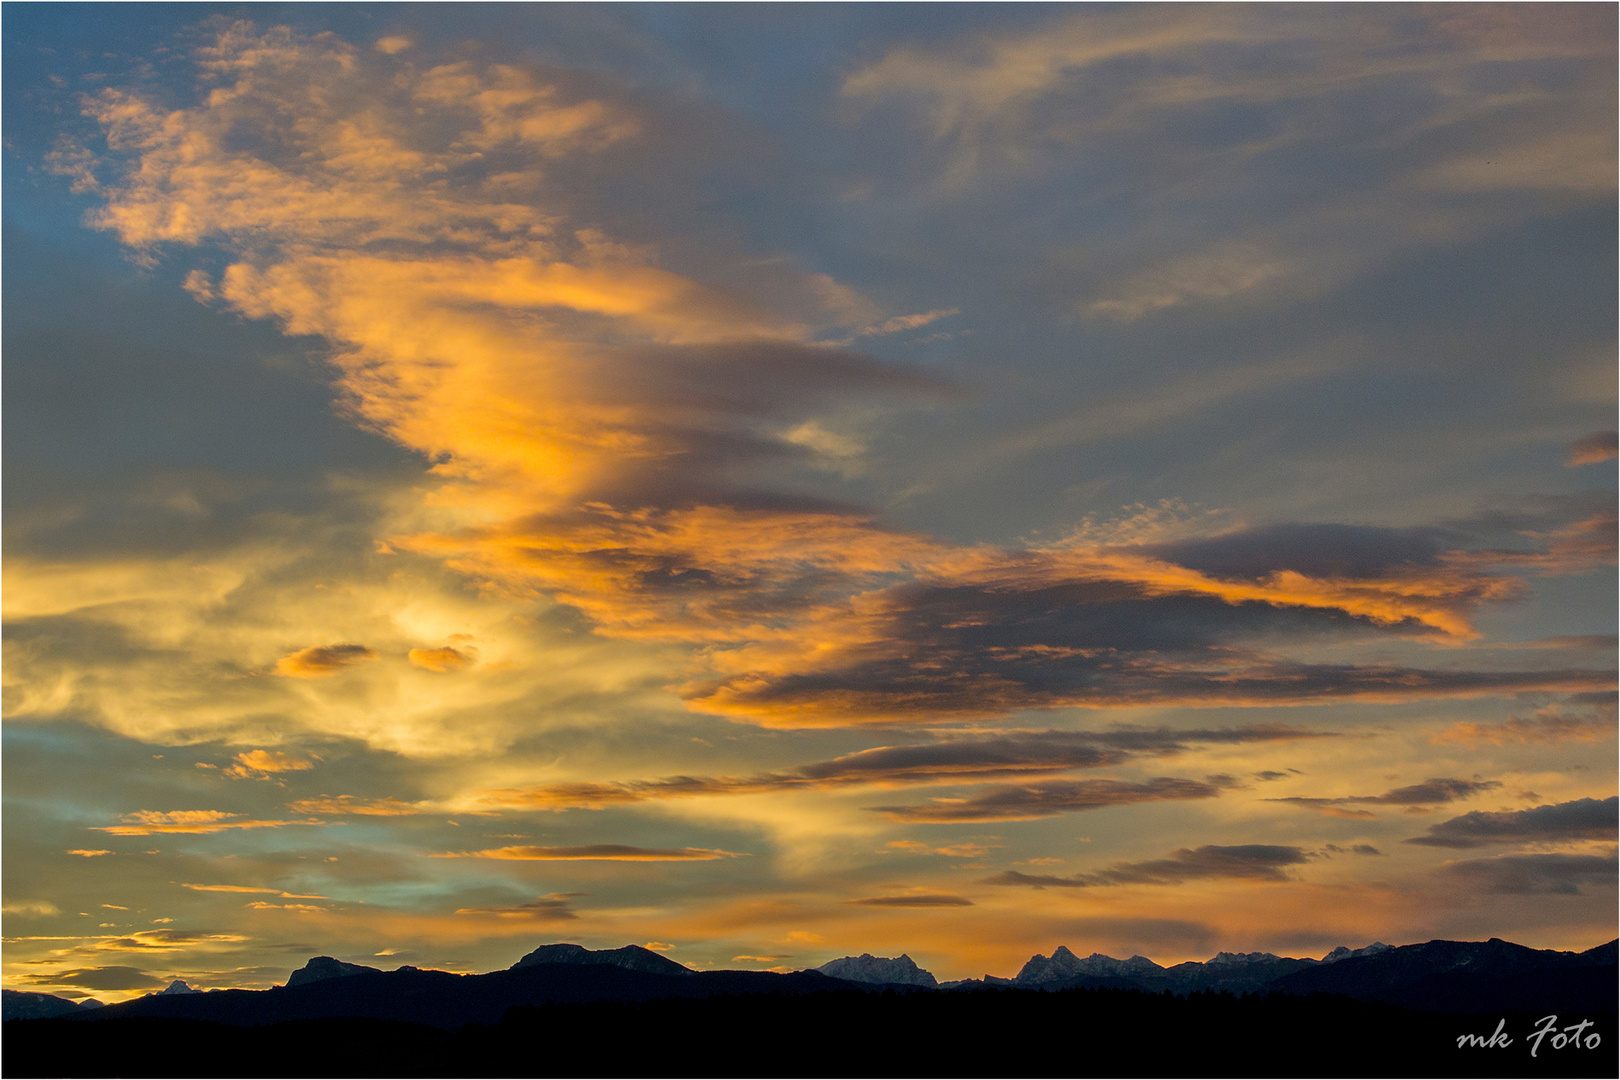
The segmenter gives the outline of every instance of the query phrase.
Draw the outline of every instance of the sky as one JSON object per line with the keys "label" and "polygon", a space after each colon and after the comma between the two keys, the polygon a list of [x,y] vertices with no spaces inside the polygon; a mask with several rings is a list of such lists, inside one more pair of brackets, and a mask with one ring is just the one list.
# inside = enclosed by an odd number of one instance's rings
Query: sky
{"label": "sky", "polygon": [[1319,956],[1336,946],[1500,937],[1540,948],[1586,949],[1616,937],[1617,8],[1612,4],[1394,5],[6,5],[0,11],[4,69],[3,985],[115,1001],[167,985],[265,988],[319,953],[383,968],[502,969],[541,943],[642,944],[695,968],[799,969],[860,952],[909,956],[942,979],[1002,975],[1057,947],[1172,963],[1230,951]]}

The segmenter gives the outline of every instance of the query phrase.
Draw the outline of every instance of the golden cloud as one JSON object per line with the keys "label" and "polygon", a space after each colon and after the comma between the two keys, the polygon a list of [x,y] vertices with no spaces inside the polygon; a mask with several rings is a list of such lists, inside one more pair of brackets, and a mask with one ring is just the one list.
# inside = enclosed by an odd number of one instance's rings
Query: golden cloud
{"label": "golden cloud", "polygon": [[389,797],[370,800],[362,800],[346,795],[334,796],[321,796],[297,800],[286,805],[291,812],[302,814],[328,814],[374,816],[402,816],[425,812],[422,806]]}
{"label": "golden cloud", "polygon": [[322,678],[336,673],[359,662],[377,659],[377,654],[365,646],[354,644],[341,644],[330,646],[309,647],[280,658],[275,664],[274,674],[301,679]]}
{"label": "golden cloud", "polygon": [[208,834],[234,829],[270,828],[298,824],[322,824],[317,821],[296,822],[283,820],[234,820],[242,815],[212,810],[163,812],[142,810],[120,816],[122,824],[110,826],[93,826],[92,829],[120,836],[140,836],[156,834]]}
{"label": "golden cloud", "polygon": [[[783,495],[761,498],[787,465],[832,444],[817,419],[838,402],[947,392],[929,375],[826,344],[817,334],[907,330],[948,315],[951,308],[881,320],[837,281],[802,273],[769,295],[698,279],[570,214],[548,183],[552,162],[651,152],[648,108],[609,84],[472,61],[419,67],[405,53],[235,24],[196,56],[215,86],[198,105],[169,110],[134,94],[107,89],[87,106],[106,133],[106,157],[57,159],[106,200],[92,220],[149,258],[162,245],[220,244],[232,261],[218,277],[187,278],[191,292],[330,343],[341,407],[359,422],[438,464],[385,550],[433,557],[496,597],[558,600],[584,613],[599,636],[683,647],[688,668],[670,676],[691,709],[775,727],[951,723],[1027,709],[1373,701],[1609,687],[1613,673],[1592,671],[1479,672],[1297,663],[1258,652],[1254,641],[1300,628],[1461,641],[1475,636],[1469,612],[1523,592],[1504,568],[1589,566],[1613,555],[1613,526],[1582,522],[1540,537],[1537,553],[1444,552],[1370,573],[1280,564],[1240,578],[1182,564],[1166,553],[1078,540],[1021,550],[953,545],[884,526],[875,516]],[[962,135],[1080,68],[1115,58],[1201,49],[1212,39],[1245,41],[1260,30],[1241,12],[1146,20],[1074,17],[1057,33],[1000,43],[986,64],[900,51],[846,81],[847,94],[926,93],[938,102],[940,129]],[[1224,296],[1274,272],[1271,256],[1246,249],[1172,273],[1177,289]],[[315,680],[377,656],[364,645],[306,647],[275,662],[276,675]],[[470,652],[448,646],[408,652],[411,664],[442,673],[464,665]]]}
{"label": "golden cloud", "polygon": [[462,669],[471,663],[471,657],[468,653],[449,646],[435,649],[412,648],[408,653],[408,659],[411,664],[431,671],[443,673]]}
{"label": "golden cloud", "polygon": [[224,775],[240,778],[263,778],[279,772],[308,770],[313,767],[310,761],[274,751],[255,750],[236,754],[234,765],[224,770]]}

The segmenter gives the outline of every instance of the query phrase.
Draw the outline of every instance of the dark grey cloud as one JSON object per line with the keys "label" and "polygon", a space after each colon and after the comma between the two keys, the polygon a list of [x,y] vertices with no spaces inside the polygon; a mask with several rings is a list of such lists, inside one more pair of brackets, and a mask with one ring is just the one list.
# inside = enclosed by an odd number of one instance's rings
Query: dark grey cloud
{"label": "dark grey cloud", "polygon": [[751,672],[687,692],[696,708],[712,701],[727,712],[816,708],[821,714],[922,721],[1000,714],[1026,708],[1155,704],[1277,704],[1342,699],[1401,700],[1437,696],[1478,696],[1530,690],[1579,691],[1614,685],[1614,673],[1594,670],[1492,671],[1429,670],[1391,665],[1301,663],[1255,652],[1246,644],[1261,637],[1427,632],[1415,617],[1385,627],[1333,607],[1310,608],[1187,594],[1155,595],[1132,581],[1094,580],[1023,587],[909,584],[885,591],[872,645],[850,649],[822,670],[810,672]]}
{"label": "dark grey cloud", "polygon": [[877,747],[781,771],[746,777],[710,777],[676,776],[621,783],[581,783],[490,794],[514,805],[595,806],[688,796],[739,794],[817,786],[928,784],[977,781],[1106,767],[1137,757],[1171,757],[1200,745],[1255,743],[1338,737],[1336,733],[1272,724],[1258,724],[1226,728],[1192,729],[1117,727],[1104,732],[1045,731],[972,738],[948,738],[921,744]]}
{"label": "dark grey cloud", "polygon": [[1381,795],[1371,796],[1350,796],[1329,798],[1311,797],[1286,797],[1265,800],[1288,803],[1329,813],[1337,812],[1342,816],[1371,816],[1364,811],[1350,811],[1346,813],[1345,808],[1363,805],[1398,806],[1411,808],[1431,806],[1459,800],[1502,787],[1501,782],[1439,777],[1426,780],[1421,783],[1391,790]]}
{"label": "dark grey cloud", "polygon": [[1384,854],[1380,849],[1368,844],[1357,844],[1347,848],[1330,843],[1323,846],[1325,851],[1332,854],[1340,854],[1347,853],[1368,856],[1380,856]]}
{"label": "dark grey cloud", "polygon": [[1606,856],[1543,853],[1502,856],[1451,863],[1440,870],[1441,876],[1476,892],[1511,895],[1537,894],[1574,895],[1580,893],[1582,886],[1614,886],[1617,879],[1617,863],[1613,853]]}
{"label": "dark grey cloud", "polygon": [[1219,578],[1259,580],[1283,569],[1318,578],[1378,579],[1396,572],[1437,567],[1442,549],[1436,530],[1419,528],[1400,529],[1336,524],[1283,524],[1161,545],[1147,545],[1134,549]]}
{"label": "dark grey cloud", "polygon": [[1333,737],[1337,734],[1279,725],[1258,724],[1224,729],[1118,728],[1102,732],[1050,731],[984,738],[947,740],[919,745],[875,748],[800,767],[793,771],[811,780],[851,782],[989,777],[1018,772],[1042,772],[1110,766],[1135,756],[1172,756],[1201,744],[1233,744]]}
{"label": "dark grey cloud", "polygon": [[924,908],[973,906],[973,902],[967,898],[953,894],[933,893],[919,893],[913,894],[872,897],[846,901],[850,904],[862,906],[901,908]]}
{"label": "dark grey cloud", "polygon": [[1105,779],[1058,781],[1003,787],[973,798],[932,800],[928,803],[905,806],[878,806],[870,808],[899,821],[931,823],[1032,820],[1067,813],[1142,802],[1212,798],[1220,794],[1221,784],[1182,778],[1162,777],[1139,783]]}
{"label": "dark grey cloud", "polygon": [[1098,740],[1078,733],[1051,732],[1041,735],[950,741],[919,745],[875,748],[798,768],[792,772],[807,780],[829,783],[845,783],[909,781],[919,782],[990,777],[1023,772],[1044,772],[1101,767],[1116,764],[1133,755],[1128,751],[1098,744]]}
{"label": "dark grey cloud", "polygon": [[83,987],[89,990],[111,991],[134,990],[160,987],[164,985],[163,981],[137,968],[125,966],[107,966],[72,970],[55,974],[28,974],[21,977],[26,981],[40,985],[66,985]]}
{"label": "dark grey cloud", "polygon": [[620,396],[632,385],[639,395],[662,406],[677,406],[711,413],[744,416],[791,416],[814,411],[819,395],[847,390],[942,394],[952,393],[951,384],[938,375],[876,358],[849,348],[764,339],[699,345],[646,346],[611,354],[599,366],[606,376],[601,392]]}
{"label": "dark grey cloud", "polygon": [[1534,841],[1615,840],[1620,833],[1620,797],[1612,796],[1603,800],[1585,798],[1518,811],[1494,812],[1474,811],[1430,827],[1426,835],[1406,839],[1404,843],[1465,850],[1490,844]]}
{"label": "dark grey cloud", "polygon": [[1180,848],[1164,859],[1117,863],[1102,871],[1068,878],[1052,876],[1027,875],[1016,871],[1007,871],[984,880],[986,884],[1071,888],[1083,888],[1122,884],[1178,884],[1189,880],[1228,878],[1261,881],[1289,881],[1285,868],[1306,862],[1309,857],[1303,849],[1291,846],[1265,845],[1206,845],[1195,849]]}

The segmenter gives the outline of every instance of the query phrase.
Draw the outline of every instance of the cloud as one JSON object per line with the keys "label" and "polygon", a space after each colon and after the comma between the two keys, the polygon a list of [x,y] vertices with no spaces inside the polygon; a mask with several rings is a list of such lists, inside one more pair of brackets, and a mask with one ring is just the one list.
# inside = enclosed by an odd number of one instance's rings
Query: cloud
{"label": "cloud", "polygon": [[166,812],[142,810],[120,816],[123,824],[111,826],[91,826],[95,830],[121,836],[138,836],[158,834],[207,834],[233,829],[271,828],[297,824],[321,824],[317,822],[297,822],[282,820],[232,820],[242,815],[220,811],[174,811]]}
{"label": "cloud", "polygon": [[245,935],[227,932],[191,931],[164,928],[153,930],[136,931],[130,935],[101,939],[89,946],[93,952],[127,952],[144,953],[199,949],[214,951],[228,951],[248,941]]}
{"label": "cloud", "polygon": [[845,902],[853,905],[892,908],[928,908],[973,906],[973,902],[967,898],[951,894],[937,893],[917,893],[913,894],[871,897],[852,900]]}
{"label": "cloud", "polygon": [[1215,536],[1188,538],[1175,543],[1139,546],[1137,550],[1223,580],[1264,580],[1283,570],[1313,578],[1335,580],[1372,580],[1422,574],[1440,566],[1443,549],[1437,530],[1417,528],[1400,529],[1332,524],[1283,524],[1259,528],[1237,530]]}
{"label": "cloud", "polygon": [[338,645],[306,648],[280,658],[275,664],[274,674],[301,679],[313,679],[329,676],[360,662],[377,659],[377,654],[365,646],[354,644]]}
{"label": "cloud", "polygon": [[334,796],[323,796],[294,800],[287,804],[287,809],[298,814],[320,814],[378,816],[401,816],[425,813],[424,807],[390,797],[365,800],[346,795]]}
{"label": "cloud", "polygon": [[1592,433],[1577,440],[1570,444],[1565,465],[1572,467],[1600,463],[1616,458],[1620,453],[1620,434],[1613,430]]}
{"label": "cloud", "polygon": [[[834,789],[864,785],[895,787],[976,782],[1113,766],[1138,756],[1165,758],[1207,743],[1259,743],[1336,737],[1336,732],[1318,732],[1275,724],[1251,724],[1229,729],[1187,729],[1120,727],[1102,732],[1019,732],[987,737],[942,737],[936,742],[902,746],[879,746],[824,761],[748,777],[675,776],[623,782],[586,782],[478,792],[473,803],[482,808],[526,808],[530,810],[565,810],[609,806],[663,798],[721,797],[800,789]],[[314,804],[307,800],[289,805],[301,811]]]}
{"label": "cloud", "polygon": [[231,885],[215,885],[182,883],[182,887],[194,891],[252,894],[268,894],[290,899],[327,899],[327,897],[314,894],[295,894],[273,888]]}
{"label": "cloud", "polygon": [[1356,844],[1347,849],[1335,844],[1329,843],[1324,846],[1324,851],[1333,854],[1349,853],[1366,856],[1380,856],[1384,854],[1380,849],[1368,844]]}
{"label": "cloud", "polygon": [[1496,843],[1549,842],[1583,840],[1614,840],[1620,832],[1620,797],[1612,796],[1602,800],[1585,798],[1518,811],[1489,812],[1475,811],[1429,827],[1425,835],[1406,839],[1404,843],[1447,848],[1474,848]]}
{"label": "cloud", "polygon": [[101,967],[76,969],[54,973],[27,974],[22,977],[25,981],[40,985],[57,985],[81,987],[89,990],[112,991],[145,989],[164,985],[162,981],[136,968],[124,966]]}
{"label": "cloud", "polygon": [[1275,798],[1264,800],[1289,803],[1335,816],[1356,817],[1373,817],[1370,812],[1346,809],[1361,805],[1377,805],[1422,808],[1459,800],[1487,791],[1498,789],[1503,785],[1499,782],[1438,777],[1429,779],[1421,783],[1391,790],[1378,796],[1310,797]]}
{"label": "cloud", "polygon": [[265,778],[280,772],[309,770],[312,766],[311,761],[274,751],[255,750],[236,754],[234,765],[224,770],[224,775],[240,778]]}
{"label": "cloud", "polygon": [[72,849],[67,851],[67,854],[85,857],[94,857],[108,854],[112,854],[110,850],[102,849]]}
{"label": "cloud", "polygon": [[542,897],[532,901],[508,907],[473,907],[456,909],[456,915],[485,915],[505,919],[545,922],[576,920],[578,916],[569,906],[567,899],[554,897]]}
{"label": "cloud", "polygon": [[1618,868],[1613,851],[1605,856],[1552,853],[1509,855],[1446,864],[1438,873],[1443,878],[1473,892],[1503,895],[1578,895],[1583,885],[1614,888]]}
{"label": "cloud", "polygon": [[1179,849],[1164,859],[1117,863],[1105,870],[1070,878],[1030,875],[1010,870],[984,880],[985,884],[1030,886],[1038,889],[1047,887],[1082,888],[1122,884],[1176,885],[1190,880],[1231,879],[1277,882],[1291,880],[1284,868],[1305,863],[1309,857],[1299,847],[1266,845],[1245,845],[1227,846],[1207,845],[1196,849]]}
{"label": "cloud", "polygon": [[58,915],[61,911],[53,902],[41,900],[31,901],[7,901],[0,905],[0,912],[10,915],[32,917]]}
{"label": "cloud", "polygon": [[927,803],[904,806],[879,806],[870,808],[898,821],[936,823],[1033,820],[1067,813],[1142,802],[1212,798],[1220,794],[1221,784],[1180,778],[1162,777],[1141,783],[1105,779],[1051,782],[1004,787],[973,798],[936,798]]}
{"label": "cloud", "polygon": [[877,336],[916,329],[941,319],[960,314],[959,308],[940,309],[918,314],[892,317],[875,326],[868,327],[860,331],[861,336]]}
{"label": "cloud", "polygon": [[449,646],[433,649],[412,648],[408,653],[408,660],[412,665],[436,672],[443,673],[462,669],[471,663],[471,657],[468,653]]}
{"label": "cloud", "polygon": [[[1103,732],[1044,731],[973,737],[943,737],[932,743],[877,747],[786,770],[747,777],[705,777],[679,776],[617,783],[583,782],[522,789],[487,790],[478,794],[475,801],[481,807],[554,809],[589,808],[667,798],[744,795],[783,790],[871,785],[893,787],[981,781],[1108,767],[1139,756],[1169,757],[1203,744],[1233,744],[1337,737],[1335,733],[1275,725],[1257,724],[1224,729],[1116,728]],[[291,804],[300,809],[309,803]]]}
{"label": "cloud", "polygon": [[[606,77],[465,61],[430,67],[335,39],[232,24],[194,55],[214,88],[198,103],[174,109],[113,89],[89,100],[108,147],[95,161],[64,156],[105,202],[92,219],[144,257],[181,258],[204,242],[229,262],[210,293],[236,313],[327,340],[344,415],[433,462],[431,480],[385,549],[437,559],[490,595],[526,600],[547,596],[581,611],[599,637],[686,647],[688,708],[776,727],[953,723],[1026,709],[1374,701],[1598,688],[1614,681],[1603,671],[1432,671],[1395,666],[1306,664],[1265,653],[1258,643],[1286,634],[1470,637],[1469,610],[1522,591],[1487,560],[1459,564],[1445,551],[1395,558],[1417,535],[1316,525],[1225,540],[1228,559],[1247,542],[1258,575],[1229,578],[1174,563],[1174,553],[1074,544],[1019,550],[956,546],[884,526],[875,514],[798,495],[792,469],[863,442],[830,419],[952,393],[940,377],[817,340],[874,324],[868,304],[824,276],[784,269],[769,289],[752,285],[763,275],[678,265],[579,216],[553,176],[571,169],[630,175],[660,147],[655,107]],[[1170,53],[1209,60],[1213,41],[1274,41],[1278,26],[1234,11],[1064,18],[1058,32],[990,44],[993,63],[897,54],[845,84],[853,96],[911,87],[942,102],[942,132],[964,133],[1110,59]],[[275,662],[276,674],[313,680],[377,655],[364,645],[306,647]],[[1391,548],[1380,574],[1348,577],[1310,552],[1335,527],[1336,550]],[[1299,93],[1297,77],[1274,84],[1248,73],[1235,83],[1269,101]],[[1545,541],[1590,564],[1602,530]],[[946,317],[942,308],[877,324],[898,330]],[[449,652],[412,651],[412,663],[448,671]],[[1285,35],[1321,29],[1292,17]]]}
{"label": "cloud", "polygon": [[[1148,705],[1276,705],[1335,700],[1387,701],[1489,695],[1534,688],[1577,690],[1613,685],[1613,673],[1564,669],[1523,672],[1428,670],[1386,665],[1307,663],[1265,655],[1247,643],[1278,635],[1340,637],[1382,633],[1430,635],[1444,627],[1471,634],[1448,610],[1491,596],[1512,596],[1517,587],[1446,571],[1428,582],[1406,577],[1369,582],[1312,579],[1280,569],[1262,583],[1215,581],[1192,570],[1098,553],[1049,551],[1004,556],[1000,565],[979,565],[950,583],[900,585],[862,596],[860,633],[852,641],[842,627],[824,626],[818,650],[788,657],[773,669],[758,665],[716,683],[694,683],[686,694],[693,707],[774,726],[917,723],[992,717],[1021,709]],[[1082,563],[1093,561],[1095,577],[1079,578]]]}
{"label": "cloud", "polygon": [[1613,737],[1616,731],[1613,705],[1611,701],[1608,707],[1590,710],[1586,715],[1573,714],[1557,707],[1549,707],[1530,717],[1516,717],[1500,723],[1480,723],[1459,721],[1431,737],[1436,744],[1494,745],[1559,743],[1569,741],[1592,742]]}
{"label": "cloud", "polygon": [[531,846],[512,846],[468,852],[450,852],[434,856],[441,858],[477,858],[526,861],[619,861],[642,862],[677,861],[710,861],[737,856],[736,853],[715,849],[685,848],[665,849],[636,847],[613,844],[563,847]]}
{"label": "cloud", "polygon": [[[1395,20],[1370,9],[1303,9],[1288,13],[1234,8],[1057,11],[1034,26],[976,31],[898,48],[846,77],[842,92],[883,117],[887,141],[918,133],[910,159],[924,170],[929,197],[956,196],[1010,182],[1033,183],[1056,175],[1113,194],[1152,176],[1156,194],[1140,225],[1111,236],[1094,231],[1044,275],[1075,293],[1075,312],[1123,324],[1188,308],[1282,303],[1315,297],[1414,249],[1471,239],[1536,213],[1504,196],[1528,191],[1563,204],[1611,201],[1616,179],[1606,56],[1594,46],[1608,31],[1595,12],[1569,12],[1526,21],[1515,44],[1499,39],[1486,48],[1441,10]],[[1519,93],[1487,92],[1493,75],[1514,71]],[[1108,206],[1135,206],[1112,194]]]}

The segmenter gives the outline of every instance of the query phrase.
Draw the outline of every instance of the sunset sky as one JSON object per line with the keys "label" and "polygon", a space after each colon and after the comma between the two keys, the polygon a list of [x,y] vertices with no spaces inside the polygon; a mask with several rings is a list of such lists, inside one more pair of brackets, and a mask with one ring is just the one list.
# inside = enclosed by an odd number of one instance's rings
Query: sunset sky
{"label": "sunset sky", "polygon": [[1373,6],[8,5],[4,6],[4,986],[113,1001],[167,985],[269,987],[317,953],[374,966],[493,970],[547,941],[648,946],[692,967],[806,968],[846,954],[908,955],[942,979],[1003,974],[1058,946],[1172,963],[1230,950],[1319,956],[1335,946],[1496,937],[1580,950],[1616,937],[1617,8],[1613,5]]}

